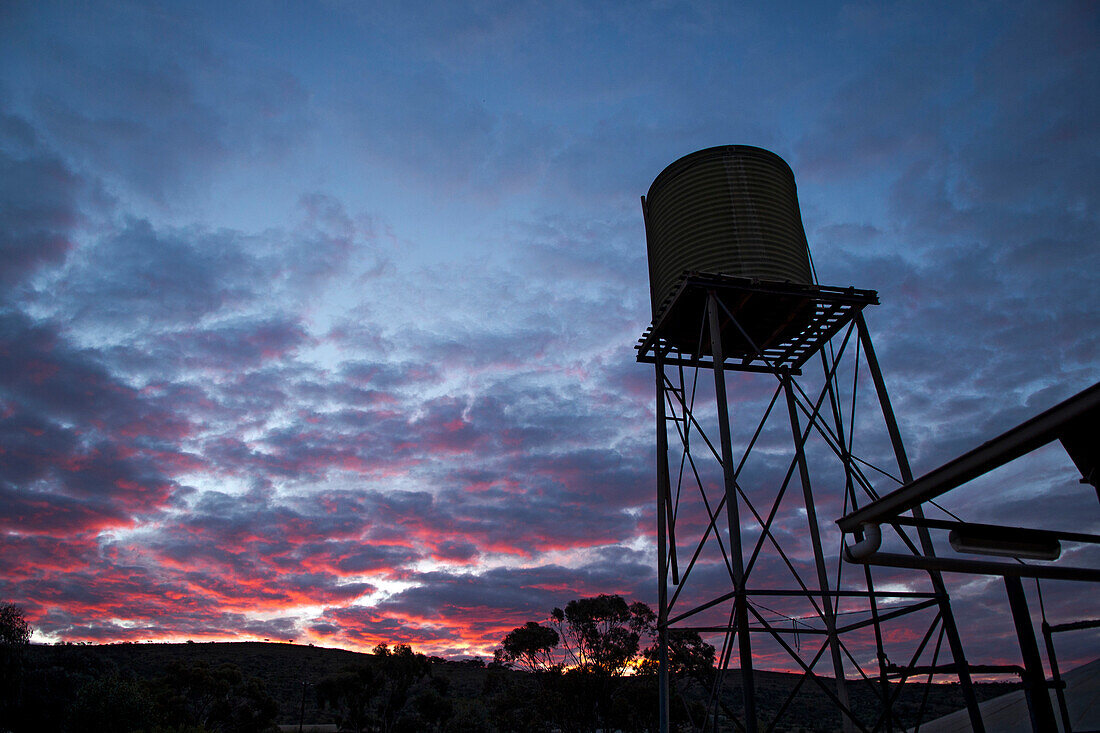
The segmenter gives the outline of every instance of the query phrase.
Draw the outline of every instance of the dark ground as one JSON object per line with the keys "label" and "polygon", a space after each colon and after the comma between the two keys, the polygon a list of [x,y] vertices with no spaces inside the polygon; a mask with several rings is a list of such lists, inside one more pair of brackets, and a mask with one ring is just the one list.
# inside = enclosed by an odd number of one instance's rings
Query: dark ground
{"label": "dark ground", "polygon": [[[349,666],[372,663],[375,656],[345,650],[284,643],[250,642],[229,642],[207,643],[196,642],[179,644],[129,644],[52,646],[35,644],[27,648],[29,660],[37,666],[60,664],[69,668],[83,666],[99,669],[104,663],[116,667],[121,674],[131,673],[137,678],[149,680],[159,677],[173,661],[188,665],[203,662],[214,668],[225,663],[234,664],[246,677],[255,676],[263,680],[267,691],[280,706],[276,723],[298,723],[303,697],[303,680],[306,684],[304,721],[309,722],[335,722],[330,712],[321,712],[313,685],[327,675],[339,672]],[[432,674],[444,677],[450,682],[452,694],[474,698],[480,691],[486,671],[458,662],[444,662],[432,664]]]}
{"label": "dark ground", "polygon": [[[331,714],[320,710],[312,684],[353,664],[372,664],[375,656],[337,649],[283,643],[235,642],[225,643],[77,645],[69,646],[32,646],[27,650],[31,660],[40,665],[61,664],[71,668],[85,662],[90,668],[108,665],[139,678],[154,679],[174,661],[189,665],[200,661],[215,667],[226,662],[237,666],[244,675],[263,679],[268,692],[279,705],[278,723],[298,723],[303,699],[303,681],[306,685],[304,722],[334,722]],[[828,731],[840,729],[840,717],[832,709],[827,695],[817,684],[806,680],[776,730],[791,731]],[[478,699],[491,670],[470,663],[445,661],[433,657],[432,675],[448,680],[451,697]],[[757,671],[756,680],[760,719],[769,723],[800,679],[798,675]],[[928,687],[923,719],[926,721],[961,708],[964,702],[956,684],[939,684]],[[905,685],[895,709],[905,724],[911,724],[927,687],[923,685]],[[866,683],[848,683],[852,702],[857,712],[877,710],[873,689]],[[726,678],[723,695],[731,712],[741,714],[740,674],[730,671]],[[1006,683],[985,683],[975,686],[980,700],[1003,694],[1016,686]],[[687,696],[694,698],[702,696],[702,690],[697,688]],[[526,676],[519,672],[506,672],[517,677]]]}
{"label": "dark ground", "polygon": [[[925,685],[918,682],[899,686],[891,685],[891,694],[897,696],[893,708],[896,718],[895,725],[913,726],[923,705],[922,722],[926,722],[963,708],[965,703],[958,683]],[[833,706],[827,693],[815,682],[806,679],[784,713],[778,731],[838,731],[842,729],[841,715]],[[758,717],[766,729],[787,700],[801,675],[757,671],[753,677],[757,692]],[[849,681],[847,687],[853,710],[869,729],[875,729],[879,709],[877,682]],[[724,686],[727,703],[732,712],[739,715],[741,711],[740,672],[730,671]],[[981,701],[1001,695],[1019,687],[1012,683],[980,683],[975,685],[976,696]],[[831,678],[824,681],[830,693],[835,693],[835,684]],[[889,729],[883,724],[879,730]]]}

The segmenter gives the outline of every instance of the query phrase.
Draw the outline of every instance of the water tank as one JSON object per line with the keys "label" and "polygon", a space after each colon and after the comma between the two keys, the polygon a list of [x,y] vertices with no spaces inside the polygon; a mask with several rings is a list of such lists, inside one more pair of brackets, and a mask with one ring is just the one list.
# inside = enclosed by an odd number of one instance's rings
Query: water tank
{"label": "water tank", "polygon": [[652,306],[654,319],[674,294],[681,276],[685,270],[805,284],[812,282],[806,238],[801,219],[793,173],[783,159],[769,151],[752,146],[734,145],[704,149],[688,155],[669,165],[653,182],[646,198],[646,224]]}

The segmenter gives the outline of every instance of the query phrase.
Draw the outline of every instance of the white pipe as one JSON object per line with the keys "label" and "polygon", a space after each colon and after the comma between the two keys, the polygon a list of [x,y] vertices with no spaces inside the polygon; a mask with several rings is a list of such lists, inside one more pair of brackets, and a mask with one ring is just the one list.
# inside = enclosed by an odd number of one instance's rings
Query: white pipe
{"label": "white pipe", "polygon": [[879,524],[862,524],[861,528],[864,534],[864,539],[850,546],[845,547],[845,557],[850,562],[859,562],[865,559],[877,551],[881,545],[882,535]]}

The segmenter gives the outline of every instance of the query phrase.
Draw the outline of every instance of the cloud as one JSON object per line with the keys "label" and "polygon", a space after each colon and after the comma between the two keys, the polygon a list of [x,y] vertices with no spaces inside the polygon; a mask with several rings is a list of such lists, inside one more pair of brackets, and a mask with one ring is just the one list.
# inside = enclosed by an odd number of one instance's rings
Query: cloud
{"label": "cloud", "polygon": [[381,642],[409,643],[433,653],[453,655],[489,654],[511,629],[530,620],[546,621],[553,607],[562,606],[571,599],[606,592],[621,593],[630,600],[646,600],[649,594],[640,592],[639,584],[627,579],[645,577],[645,560],[625,548],[611,548],[595,562],[577,567],[546,565],[520,569],[502,568],[473,573],[432,572],[418,574],[416,585],[393,595],[374,606],[327,610],[312,626],[313,632],[328,640],[368,647]]}
{"label": "cloud", "polygon": [[71,310],[76,319],[101,323],[126,329],[147,329],[166,322],[193,323],[224,308],[240,307],[251,300],[257,278],[262,274],[254,260],[245,253],[240,242],[232,234],[207,236],[197,233],[158,234],[148,221],[131,221],[119,231],[85,250],[69,277],[59,283],[57,296],[73,303]]}
{"label": "cloud", "polygon": [[69,233],[84,217],[82,209],[92,192],[89,183],[74,171],[59,157],[45,149],[32,125],[20,117],[3,113],[0,108],[0,259],[0,282],[7,292],[5,300],[11,297],[28,278],[41,268],[62,264],[73,246]]}
{"label": "cloud", "polygon": [[301,141],[309,115],[307,95],[297,77],[254,59],[246,70],[210,32],[199,8],[168,14],[137,7],[77,8],[42,7],[21,20],[19,52],[5,54],[13,75],[7,78],[11,101],[34,119],[53,143],[70,154],[79,168],[101,171],[113,189],[161,207],[174,207],[180,198],[209,190],[211,170],[230,171],[241,165],[256,165],[280,158]]}

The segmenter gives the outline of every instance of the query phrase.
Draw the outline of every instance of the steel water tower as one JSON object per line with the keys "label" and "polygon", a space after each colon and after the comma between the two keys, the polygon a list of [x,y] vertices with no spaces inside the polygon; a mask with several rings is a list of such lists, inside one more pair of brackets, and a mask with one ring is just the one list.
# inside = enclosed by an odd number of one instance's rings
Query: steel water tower
{"label": "steel water tower", "polygon": [[[895,703],[903,681],[959,680],[975,731],[983,729],[950,603],[939,572],[910,573],[841,564],[842,534],[817,515],[840,516],[911,478],[905,452],[862,311],[878,302],[875,291],[817,284],[801,218],[793,172],[779,156],[754,146],[724,146],[697,151],[675,162],[658,175],[642,202],[649,260],[652,322],[636,346],[638,360],[655,367],[661,731],[667,731],[671,688],[679,684],[669,658],[692,633],[717,642],[718,672],[710,682],[705,717],[690,721],[699,730],[759,730],[788,725],[801,694],[812,693],[833,703],[836,725],[848,730],[901,730]],[[900,551],[926,555],[934,552],[926,528],[885,527]],[[760,695],[762,669],[801,673],[792,691]]]}

